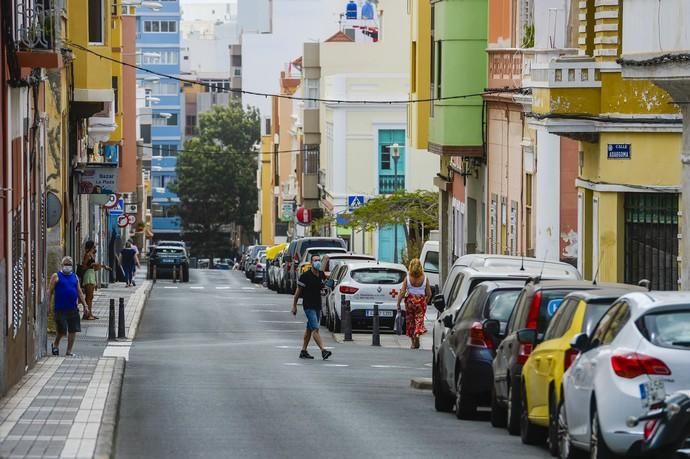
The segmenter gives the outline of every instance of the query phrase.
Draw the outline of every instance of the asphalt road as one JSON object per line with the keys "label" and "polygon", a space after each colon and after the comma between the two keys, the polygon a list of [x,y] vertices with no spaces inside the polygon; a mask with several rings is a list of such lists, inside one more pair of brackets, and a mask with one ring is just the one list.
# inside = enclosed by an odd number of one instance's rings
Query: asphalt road
{"label": "asphalt road", "polygon": [[431,352],[380,348],[334,342],[327,330],[321,330],[328,346],[334,347],[332,359],[307,361],[297,359],[305,323],[300,309],[296,318],[289,313],[290,298],[249,283],[241,272],[193,270],[190,284],[173,284],[169,281],[159,281],[153,290],[127,364],[117,431],[116,458],[439,458],[543,458],[550,457],[544,448],[527,447],[503,430],[493,429],[487,421],[457,421],[453,415],[435,412],[431,393],[410,388],[411,377],[430,377]]}

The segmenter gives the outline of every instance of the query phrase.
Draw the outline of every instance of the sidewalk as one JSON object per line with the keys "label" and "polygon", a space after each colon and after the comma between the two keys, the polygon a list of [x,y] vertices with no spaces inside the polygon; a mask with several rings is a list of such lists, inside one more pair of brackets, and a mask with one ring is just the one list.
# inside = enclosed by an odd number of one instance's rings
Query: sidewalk
{"label": "sidewalk", "polygon": [[[82,332],[77,337],[74,350],[78,356],[72,358],[64,357],[66,338],[61,345],[61,356],[43,358],[0,402],[0,458],[105,458],[111,456],[119,397],[126,358],[151,286],[144,278],[144,270],[140,270],[136,278],[137,288],[126,288],[120,283],[98,290],[94,299],[94,314],[100,319],[93,321],[82,321]],[[128,339],[109,343],[107,339],[109,304],[112,297],[116,302],[116,315],[120,296],[125,300],[125,331]],[[54,337],[48,336],[51,343]]]}
{"label": "sidewalk", "polygon": [[[385,348],[410,349],[410,338],[404,335],[399,336],[389,332],[380,334],[380,339],[381,347]],[[344,334],[340,333],[333,333],[333,337],[337,343],[371,346],[372,342],[372,336],[370,332],[353,332],[351,344],[344,341]],[[431,334],[431,330],[420,337],[420,350],[428,351],[432,349],[433,341]]]}

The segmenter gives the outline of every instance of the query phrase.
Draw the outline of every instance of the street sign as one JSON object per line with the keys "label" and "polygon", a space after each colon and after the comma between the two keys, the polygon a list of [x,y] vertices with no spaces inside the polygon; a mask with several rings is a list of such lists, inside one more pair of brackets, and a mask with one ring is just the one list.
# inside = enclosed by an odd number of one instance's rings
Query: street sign
{"label": "street sign", "polygon": [[608,144],[607,155],[607,159],[631,159],[631,144]]}
{"label": "street sign", "polygon": [[115,216],[121,215],[125,212],[124,211],[125,206],[123,198],[119,198],[116,205],[112,208],[109,211],[110,215]]}
{"label": "street sign", "polygon": [[120,228],[124,228],[129,225],[128,216],[124,214],[122,215],[120,215],[117,220],[118,225]]}
{"label": "street sign", "polygon": [[137,204],[126,204],[125,207],[126,213],[131,214],[136,214],[138,209]]}
{"label": "street sign", "polygon": [[348,198],[348,207],[351,211],[358,208],[365,203],[365,197],[362,195],[349,195]]}
{"label": "street sign", "polygon": [[136,223],[136,215],[129,214],[125,214],[127,217],[129,226],[130,225],[132,225]]}
{"label": "street sign", "polygon": [[118,201],[118,195],[116,194],[112,194],[108,196],[108,200],[104,205],[104,207],[110,209],[116,206]]}

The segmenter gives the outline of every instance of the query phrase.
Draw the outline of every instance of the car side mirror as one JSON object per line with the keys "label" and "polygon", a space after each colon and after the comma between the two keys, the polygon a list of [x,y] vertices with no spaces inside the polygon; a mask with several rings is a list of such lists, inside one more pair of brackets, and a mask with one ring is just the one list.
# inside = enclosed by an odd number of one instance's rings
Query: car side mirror
{"label": "car side mirror", "polygon": [[493,319],[488,319],[483,322],[482,326],[485,333],[491,337],[495,339],[499,337],[500,333],[500,321]]}
{"label": "car side mirror", "polygon": [[517,332],[517,339],[520,344],[530,344],[534,345],[537,341],[537,331],[533,329],[522,329]]}
{"label": "car side mirror", "polygon": [[445,310],[446,306],[445,304],[445,300],[442,294],[437,294],[432,297],[432,303],[435,308],[441,313]]}
{"label": "car side mirror", "polygon": [[582,353],[590,349],[591,345],[591,341],[589,337],[586,333],[581,333],[573,337],[570,344],[572,348]]}
{"label": "car side mirror", "polygon": [[445,315],[447,316],[443,317],[443,323],[446,328],[452,328],[453,326],[453,317],[450,315]]}

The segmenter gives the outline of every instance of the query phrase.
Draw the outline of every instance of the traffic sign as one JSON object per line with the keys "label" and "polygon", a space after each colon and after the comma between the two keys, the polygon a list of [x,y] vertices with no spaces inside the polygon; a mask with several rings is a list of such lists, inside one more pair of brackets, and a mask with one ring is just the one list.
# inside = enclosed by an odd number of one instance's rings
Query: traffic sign
{"label": "traffic sign", "polygon": [[120,198],[117,200],[117,204],[114,207],[109,210],[110,215],[115,216],[122,215],[124,212],[125,203],[124,205],[124,199]]}
{"label": "traffic sign", "polygon": [[117,205],[118,201],[118,197],[116,194],[112,194],[108,196],[108,200],[104,205],[105,208],[111,209],[113,208]]}
{"label": "traffic sign", "polygon": [[117,220],[118,225],[120,228],[124,228],[129,225],[128,216],[125,214],[121,215],[120,215]]}
{"label": "traffic sign", "polygon": [[351,210],[357,209],[365,203],[365,197],[362,195],[349,195],[348,198],[348,208]]}
{"label": "traffic sign", "polygon": [[136,215],[130,214],[124,214],[127,215],[128,223],[130,225],[132,225],[136,223]]}

